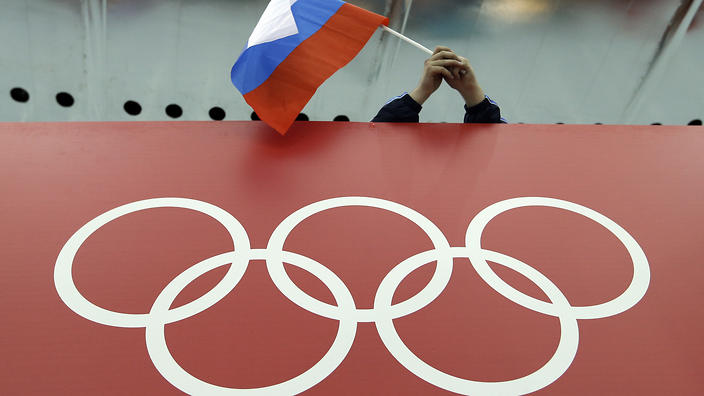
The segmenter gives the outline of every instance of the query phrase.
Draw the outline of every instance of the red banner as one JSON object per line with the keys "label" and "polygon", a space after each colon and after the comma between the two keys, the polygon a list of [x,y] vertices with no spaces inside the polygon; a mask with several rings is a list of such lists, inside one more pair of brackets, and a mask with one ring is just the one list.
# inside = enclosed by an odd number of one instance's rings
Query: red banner
{"label": "red banner", "polygon": [[704,393],[703,307],[704,257],[704,133],[693,127],[659,127],[502,125],[403,125],[339,123],[299,123],[283,138],[257,122],[225,123],[108,123],[0,124],[1,246],[2,394],[211,394],[248,392],[267,394],[467,394],[694,395]]}

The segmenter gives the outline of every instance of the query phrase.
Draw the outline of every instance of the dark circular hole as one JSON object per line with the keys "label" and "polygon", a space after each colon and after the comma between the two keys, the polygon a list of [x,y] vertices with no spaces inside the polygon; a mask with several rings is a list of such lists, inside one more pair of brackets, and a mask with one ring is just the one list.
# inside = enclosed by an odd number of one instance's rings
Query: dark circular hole
{"label": "dark circular hole", "polygon": [[348,116],[344,115],[339,115],[335,117],[333,121],[340,122],[349,122],[350,120]]}
{"label": "dark circular hole", "polygon": [[662,125],[662,123],[658,122],[654,122],[656,123],[652,123],[651,125]]}
{"label": "dark circular hole", "polygon": [[309,121],[309,117],[304,113],[300,113],[296,118],[296,121]]}
{"label": "dark circular hole", "polygon": [[29,99],[29,93],[24,89],[20,87],[15,87],[10,90],[10,94],[11,98],[17,102],[24,103],[28,101]]}
{"label": "dark circular hole", "polygon": [[600,122],[596,122],[598,123],[595,123],[595,125],[602,125],[604,124]]}
{"label": "dark circular hole", "polygon": [[555,124],[560,125],[564,125],[564,122],[558,122]]}
{"label": "dark circular hole", "polygon": [[255,113],[257,112],[252,112],[251,115],[251,120],[254,121],[260,121],[260,117]]}
{"label": "dark circular hole", "polygon": [[688,123],[688,125],[693,126],[699,126],[703,125],[701,119],[694,119]]}
{"label": "dark circular hole", "polygon": [[181,117],[183,113],[182,109],[179,105],[175,104],[171,104],[166,107],[165,111],[168,116],[175,119]]}
{"label": "dark circular hole", "polygon": [[141,113],[142,109],[141,105],[138,102],[130,100],[125,102],[123,107],[125,112],[130,115],[135,116],[139,115]]}
{"label": "dark circular hole", "polygon": [[222,121],[226,116],[226,112],[221,108],[216,106],[216,107],[211,108],[209,111],[209,115],[212,120],[218,121]]}
{"label": "dark circular hole", "polygon": [[56,95],[56,100],[59,105],[63,107],[71,107],[74,103],[74,99],[72,95],[66,92],[61,92]]}

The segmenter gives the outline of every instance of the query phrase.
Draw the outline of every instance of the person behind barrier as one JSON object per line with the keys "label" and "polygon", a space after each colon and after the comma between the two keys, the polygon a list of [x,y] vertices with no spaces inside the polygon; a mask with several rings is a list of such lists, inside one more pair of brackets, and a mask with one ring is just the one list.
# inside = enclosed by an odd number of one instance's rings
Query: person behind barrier
{"label": "person behind barrier", "polygon": [[382,108],[371,122],[398,122],[417,123],[422,106],[440,86],[443,80],[460,94],[465,102],[464,123],[504,123],[508,122],[501,116],[499,105],[486,96],[479,85],[474,72],[468,60],[456,54],[449,48],[442,46],[438,46],[431,57],[425,61],[423,74],[417,87],[412,91],[392,99]]}

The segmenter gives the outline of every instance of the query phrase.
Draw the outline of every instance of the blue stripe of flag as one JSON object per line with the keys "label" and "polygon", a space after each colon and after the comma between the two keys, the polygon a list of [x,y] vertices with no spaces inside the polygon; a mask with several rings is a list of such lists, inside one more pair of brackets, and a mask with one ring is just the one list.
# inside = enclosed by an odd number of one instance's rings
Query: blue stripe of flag
{"label": "blue stripe of flag", "polygon": [[299,33],[295,35],[274,41],[253,46],[244,50],[232,68],[231,73],[231,81],[243,96],[252,91],[264,83],[279,65],[303,42],[314,34],[337,12],[344,2],[337,0],[298,0],[291,8]]}

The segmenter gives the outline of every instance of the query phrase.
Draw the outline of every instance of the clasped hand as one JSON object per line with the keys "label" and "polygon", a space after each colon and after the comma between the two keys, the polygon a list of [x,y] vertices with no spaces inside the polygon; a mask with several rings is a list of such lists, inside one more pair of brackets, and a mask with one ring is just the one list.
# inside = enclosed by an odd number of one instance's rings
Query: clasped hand
{"label": "clasped hand", "polygon": [[476,77],[468,59],[457,55],[449,47],[438,46],[431,57],[425,61],[423,75],[419,84],[409,95],[418,103],[422,105],[440,86],[443,80],[452,88],[458,91],[463,98],[467,106],[471,107],[480,103],[485,97],[484,93],[477,81]]}

